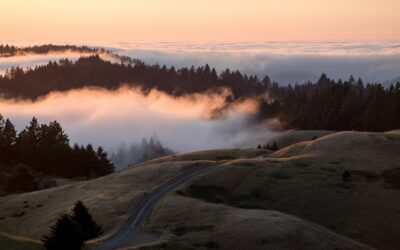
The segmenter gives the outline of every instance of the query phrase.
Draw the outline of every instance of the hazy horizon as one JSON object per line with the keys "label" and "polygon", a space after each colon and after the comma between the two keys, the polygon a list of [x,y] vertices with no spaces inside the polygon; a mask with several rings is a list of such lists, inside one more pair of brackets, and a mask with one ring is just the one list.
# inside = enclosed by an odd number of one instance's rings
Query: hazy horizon
{"label": "hazy horizon", "polygon": [[[228,68],[248,74],[256,74],[261,78],[265,75],[269,75],[271,79],[281,84],[296,83],[303,83],[307,81],[315,82],[322,73],[326,73],[330,77],[336,80],[340,79],[345,80],[352,75],[356,78],[362,78],[365,83],[379,82],[388,85],[394,79],[400,78],[400,42],[332,42],[249,42],[245,43],[229,42],[170,42],[134,43],[126,42],[83,44],[77,44],[109,49],[121,55],[125,55],[142,60],[146,63],[173,66],[177,68],[203,65],[208,64],[219,72]],[[62,58],[67,57],[73,60],[88,53],[62,53],[58,52],[45,55],[30,55],[4,58],[0,58],[0,73],[13,66],[32,67],[45,64],[49,61],[57,61]],[[26,46],[40,43],[17,43],[11,43],[18,46]],[[3,45],[8,42],[0,40]]]}
{"label": "hazy horizon", "polygon": [[25,0],[6,1],[0,10],[0,22],[7,24],[2,29],[2,36],[8,39],[64,41],[70,43],[83,42],[87,43],[125,41],[129,42],[148,41],[228,41],[232,42],[257,41],[309,41],[313,40],[326,41],[340,40],[345,41],[378,41],[400,40],[400,33],[397,26],[400,21],[400,16],[393,10],[400,9],[400,3],[395,0],[356,0],[350,1],[340,0],[336,2],[312,0],[299,1],[295,0],[273,1],[253,0],[247,1],[233,0],[190,2],[178,0],[166,1],[160,0],[138,1],[123,0],[115,1],[96,0],[80,1],[60,1],[40,0],[33,2]]}

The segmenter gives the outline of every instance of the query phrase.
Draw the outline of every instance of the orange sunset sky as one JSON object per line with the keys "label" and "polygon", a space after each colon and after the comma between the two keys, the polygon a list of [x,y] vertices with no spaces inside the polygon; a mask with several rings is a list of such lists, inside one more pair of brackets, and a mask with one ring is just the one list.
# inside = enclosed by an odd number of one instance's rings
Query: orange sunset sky
{"label": "orange sunset sky", "polygon": [[0,7],[0,22],[1,40],[22,40],[50,42],[55,41],[78,42],[115,42],[176,41],[204,42],[211,41],[317,41],[377,41],[400,40],[400,0],[253,0],[204,0],[200,1],[184,0],[37,0],[3,0]]}

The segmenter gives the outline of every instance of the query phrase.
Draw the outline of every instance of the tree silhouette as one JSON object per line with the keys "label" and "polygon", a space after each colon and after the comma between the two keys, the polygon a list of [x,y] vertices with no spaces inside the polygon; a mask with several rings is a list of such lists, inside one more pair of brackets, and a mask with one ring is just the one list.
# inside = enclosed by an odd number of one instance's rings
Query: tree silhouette
{"label": "tree silhouette", "polygon": [[83,247],[84,243],[84,236],[80,230],[76,222],[73,221],[69,215],[63,213],[57,220],[55,224],[51,227],[51,231],[49,236],[44,236],[42,240],[44,247],[48,250],[79,250]]}
{"label": "tree silhouette", "polygon": [[50,175],[61,176],[69,178],[78,176],[91,177],[102,176],[114,172],[114,166],[110,161],[106,152],[100,146],[96,152],[90,144],[85,147],[76,144],[71,148],[67,134],[63,130],[61,125],[56,120],[47,124],[39,124],[37,119],[34,116],[28,126],[17,135],[15,128],[9,119],[4,119],[0,114],[0,163],[15,170],[8,176],[4,177],[5,180],[0,183],[8,192],[27,191],[35,190],[37,186],[35,183],[33,173],[40,175]]}
{"label": "tree silhouette", "polygon": [[72,211],[73,212],[72,216],[72,220],[78,224],[84,236],[84,240],[92,239],[97,237],[103,233],[102,228],[99,224],[96,223],[90,214],[88,210],[81,201],[77,201]]}
{"label": "tree silhouette", "polygon": [[15,159],[16,155],[15,149],[16,137],[16,131],[14,126],[9,119],[4,120],[4,119],[0,113],[0,163],[6,163],[13,159]]}

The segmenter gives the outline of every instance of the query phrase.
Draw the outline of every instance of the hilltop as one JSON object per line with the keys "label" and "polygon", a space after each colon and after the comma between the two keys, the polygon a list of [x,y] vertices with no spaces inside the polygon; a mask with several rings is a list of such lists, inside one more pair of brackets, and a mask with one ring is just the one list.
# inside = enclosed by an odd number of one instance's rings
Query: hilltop
{"label": "hilltop", "polygon": [[160,158],[96,179],[71,183],[63,186],[34,192],[8,196],[0,198],[0,248],[39,249],[38,241],[48,230],[59,214],[70,210],[76,200],[80,199],[87,205],[96,220],[104,227],[105,235],[89,243],[89,245],[112,235],[127,217],[133,206],[150,191],[175,176],[189,169],[217,163],[219,167],[196,178],[167,195],[157,206],[144,226],[144,232],[149,240],[143,241],[139,249],[263,249],[267,248],[274,249],[396,249],[399,243],[398,237],[400,226],[397,222],[400,218],[398,205],[400,201],[400,130],[381,133],[353,132],[319,132],[310,136],[311,131],[292,132],[296,138],[290,138],[290,133],[274,140],[293,142],[277,151],[246,149],[210,150]]}

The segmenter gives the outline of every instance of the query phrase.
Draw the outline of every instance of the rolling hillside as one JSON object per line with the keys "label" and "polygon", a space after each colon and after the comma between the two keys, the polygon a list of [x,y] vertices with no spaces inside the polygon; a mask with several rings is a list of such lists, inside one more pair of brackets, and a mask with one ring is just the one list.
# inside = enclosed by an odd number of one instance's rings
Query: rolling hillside
{"label": "rolling hillside", "polygon": [[79,198],[87,205],[95,218],[105,228],[105,235],[90,244],[109,236],[123,223],[132,207],[147,193],[166,181],[188,169],[219,162],[220,167],[198,177],[166,196],[157,206],[144,227],[144,233],[153,236],[143,240],[141,249],[242,249],[246,246],[255,249],[366,249],[370,248],[385,249],[396,249],[400,242],[397,236],[400,232],[399,218],[400,186],[400,131],[380,133],[343,132],[318,134],[316,139],[307,132],[294,132],[296,139],[285,133],[284,138],[275,138],[276,141],[293,141],[294,143],[276,152],[252,149],[211,150],[156,159],[98,179],[73,183],[50,189],[0,198],[0,248],[12,246],[16,249],[37,249],[37,241],[43,236],[60,213],[70,210],[74,202]]}

